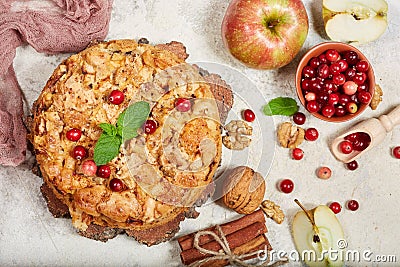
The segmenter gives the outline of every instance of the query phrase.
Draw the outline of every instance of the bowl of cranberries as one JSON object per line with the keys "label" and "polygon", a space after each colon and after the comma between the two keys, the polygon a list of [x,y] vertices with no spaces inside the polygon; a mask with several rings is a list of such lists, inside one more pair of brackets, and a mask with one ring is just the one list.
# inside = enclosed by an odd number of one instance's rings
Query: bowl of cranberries
{"label": "bowl of cranberries", "polygon": [[312,47],[302,58],[297,68],[296,75],[296,89],[300,101],[309,112],[316,117],[326,121],[335,122],[340,122],[347,121],[354,118],[363,112],[368,106],[374,93],[375,85],[375,81],[373,69],[366,57],[356,48],[350,45],[339,42],[325,42]]}

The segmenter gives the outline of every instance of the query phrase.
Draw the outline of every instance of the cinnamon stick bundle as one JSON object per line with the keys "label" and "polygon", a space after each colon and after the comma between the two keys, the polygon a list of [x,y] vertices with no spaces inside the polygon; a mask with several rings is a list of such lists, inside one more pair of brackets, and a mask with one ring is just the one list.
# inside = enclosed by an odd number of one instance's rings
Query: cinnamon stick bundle
{"label": "cinnamon stick bundle", "polygon": [[[263,211],[259,210],[251,214],[246,215],[236,220],[223,224],[218,227],[219,229],[225,237],[231,251],[236,255],[243,255],[261,250],[270,250],[271,248],[268,240],[265,235],[267,231],[265,224],[265,219]],[[180,255],[183,264],[188,265],[192,263],[197,262],[212,256],[213,255],[200,252],[194,245],[194,240],[196,233],[192,233],[178,238],[178,242],[182,250]],[[222,246],[213,236],[205,234],[200,236],[198,239],[199,246],[209,251],[222,251]],[[210,260],[202,264],[201,267],[208,266],[224,266],[230,263],[228,260],[218,260],[210,259]],[[198,232],[209,231],[216,233],[218,236],[217,225]],[[255,255],[250,258],[257,257]]]}

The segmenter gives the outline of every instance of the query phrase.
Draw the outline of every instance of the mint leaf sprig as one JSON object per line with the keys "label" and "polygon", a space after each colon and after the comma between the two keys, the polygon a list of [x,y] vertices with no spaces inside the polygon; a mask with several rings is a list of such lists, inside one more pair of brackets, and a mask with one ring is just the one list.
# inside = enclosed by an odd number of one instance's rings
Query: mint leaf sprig
{"label": "mint leaf sprig", "polygon": [[264,105],[263,109],[263,113],[268,116],[276,115],[280,115],[291,116],[299,110],[299,107],[294,99],[289,97],[278,97],[274,99],[273,99],[268,102],[268,104]]}
{"label": "mint leaf sprig", "polygon": [[127,140],[134,138],[138,136],[137,130],[142,126],[148,117],[150,112],[150,105],[146,102],[140,101],[131,105],[123,112],[119,116],[115,126],[108,123],[102,123],[98,125],[103,131],[95,146],[93,159],[97,166],[106,164],[112,160],[118,155],[121,144]]}

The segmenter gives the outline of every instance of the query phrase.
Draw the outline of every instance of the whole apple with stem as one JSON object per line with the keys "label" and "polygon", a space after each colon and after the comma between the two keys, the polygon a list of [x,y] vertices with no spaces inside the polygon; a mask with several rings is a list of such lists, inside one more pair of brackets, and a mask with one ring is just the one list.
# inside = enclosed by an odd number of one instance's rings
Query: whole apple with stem
{"label": "whole apple with stem", "polygon": [[271,0],[267,1],[263,0],[233,0],[228,7],[222,23],[222,37],[225,46],[234,57],[249,67],[259,69],[276,69],[288,64],[297,54],[301,48],[308,34],[308,17],[304,6],[301,0],[289,0],[283,1]]}

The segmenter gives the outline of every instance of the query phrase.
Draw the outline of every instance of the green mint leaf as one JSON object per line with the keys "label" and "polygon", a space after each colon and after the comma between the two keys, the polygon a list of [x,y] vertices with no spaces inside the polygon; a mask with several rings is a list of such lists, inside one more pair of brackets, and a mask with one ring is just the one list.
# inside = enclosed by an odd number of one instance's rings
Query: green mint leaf
{"label": "green mint leaf", "polygon": [[263,109],[263,113],[268,116],[276,115],[280,115],[291,116],[298,111],[299,107],[295,99],[288,97],[277,97],[279,98],[272,99],[268,104],[264,105]]}
{"label": "green mint leaf", "polygon": [[119,154],[119,150],[122,142],[121,138],[122,137],[109,135],[105,133],[103,133],[98,140],[95,146],[94,151],[94,161],[98,166],[106,164],[113,159]]}
{"label": "green mint leaf", "polygon": [[120,115],[117,122],[117,133],[123,137],[123,141],[128,140],[137,136],[137,131],[144,123],[147,119],[150,112],[150,105],[146,102],[140,101],[131,105],[122,113]]}
{"label": "green mint leaf", "polygon": [[101,123],[100,125],[99,123],[99,126],[103,131],[105,134],[112,136],[115,136],[117,133],[117,129],[114,125],[106,123]]}

